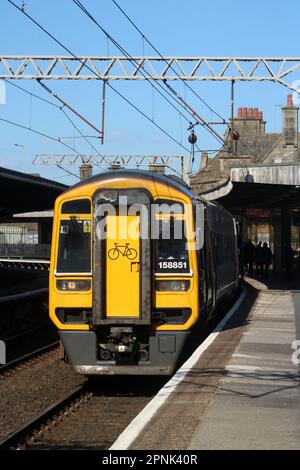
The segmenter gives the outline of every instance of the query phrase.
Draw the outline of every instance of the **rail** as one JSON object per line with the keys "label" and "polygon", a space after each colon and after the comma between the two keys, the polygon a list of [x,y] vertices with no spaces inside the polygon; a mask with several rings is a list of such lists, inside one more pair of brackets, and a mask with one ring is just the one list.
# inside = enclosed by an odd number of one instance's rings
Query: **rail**
{"label": "rail", "polygon": [[36,358],[53,351],[54,350],[59,347],[59,341],[55,341],[55,342],[24,355],[13,360],[5,364],[0,367],[0,375],[2,375],[23,364],[31,361]]}
{"label": "rail", "polygon": [[62,411],[65,407],[69,405],[75,400],[82,397],[86,389],[86,382],[76,388],[61,399],[37,415],[32,419],[24,425],[0,441],[0,450],[19,448],[20,444],[24,442],[28,436],[29,436],[43,424],[49,420],[53,419],[56,414]]}

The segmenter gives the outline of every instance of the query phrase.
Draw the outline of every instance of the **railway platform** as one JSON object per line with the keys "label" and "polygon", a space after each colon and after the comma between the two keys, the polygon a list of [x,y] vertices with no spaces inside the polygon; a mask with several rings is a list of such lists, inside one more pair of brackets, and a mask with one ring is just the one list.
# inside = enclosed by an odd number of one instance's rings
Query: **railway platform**
{"label": "railway platform", "polygon": [[215,330],[159,393],[135,419],[116,441],[112,449],[189,449],[193,450],[212,449],[300,449],[300,386],[299,378],[300,346],[294,342],[300,339],[300,291],[296,285],[280,287],[277,278],[267,286],[264,282],[248,279],[246,291],[238,303]]}
{"label": "railway platform", "polygon": [[0,290],[0,301],[8,296],[21,295],[28,292],[40,289],[48,289],[48,270],[42,270],[44,271],[33,269],[29,270],[25,270],[19,267],[5,266],[6,267],[1,266],[1,258],[0,261],[0,277],[1,281]]}

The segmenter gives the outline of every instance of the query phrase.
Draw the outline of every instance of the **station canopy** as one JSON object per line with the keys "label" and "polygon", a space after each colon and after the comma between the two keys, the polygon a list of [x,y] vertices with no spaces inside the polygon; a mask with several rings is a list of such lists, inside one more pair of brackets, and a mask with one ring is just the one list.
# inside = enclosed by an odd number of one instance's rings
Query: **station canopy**
{"label": "station canopy", "polygon": [[233,187],[229,193],[217,200],[220,203],[229,210],[236,211],[240,209],[258,208],[265,209],[277,208],[296,209],[300,209],[300,186],[281,184],[255,183],[238,182],[232,182]]}
{"label": "station canopy", "polygon": [[14,214],[35,211],[41,211],[51,209],[54,207],[54,203],[57,196],[63,192],[67,187],[66,185],[50,180],[36,176],[0,167],[0,217],[8,217]]}

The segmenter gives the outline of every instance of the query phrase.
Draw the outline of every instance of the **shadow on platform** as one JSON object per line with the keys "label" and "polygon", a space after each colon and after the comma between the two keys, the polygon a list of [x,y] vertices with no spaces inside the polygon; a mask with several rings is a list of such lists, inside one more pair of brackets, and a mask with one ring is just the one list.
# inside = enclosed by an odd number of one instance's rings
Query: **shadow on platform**
{"label": "shadow on platform", "polygon": [[246,282],[256,289],[261,290],[287,290],[289,291],[300,290],[300,272],[294,272],[291,280],[288,280],[285,272],[279,272],[274,273],[271,271],[268,277],[255,273],[251,276],[246,273],[244,278]]}

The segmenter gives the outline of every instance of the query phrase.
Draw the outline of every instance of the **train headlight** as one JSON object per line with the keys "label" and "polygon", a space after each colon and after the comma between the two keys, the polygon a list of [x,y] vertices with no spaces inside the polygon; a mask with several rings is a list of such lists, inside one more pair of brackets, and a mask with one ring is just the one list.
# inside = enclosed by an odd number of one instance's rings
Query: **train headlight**
{"label": "train headlight", "polygon": [[91,281],[89,280],[57,280],[56,283],[57,289],[63,291],[89,291],[91,287]]}
{"label": "train headlight", "polygon": [[159,291],[174,291],[172,292],[179,291],[185,291],[189,290],[190,286],[190,281],[186,280],[174,280],[170,281],[162,280],[158,280],[160,281],[156,281],[156,290]]}

